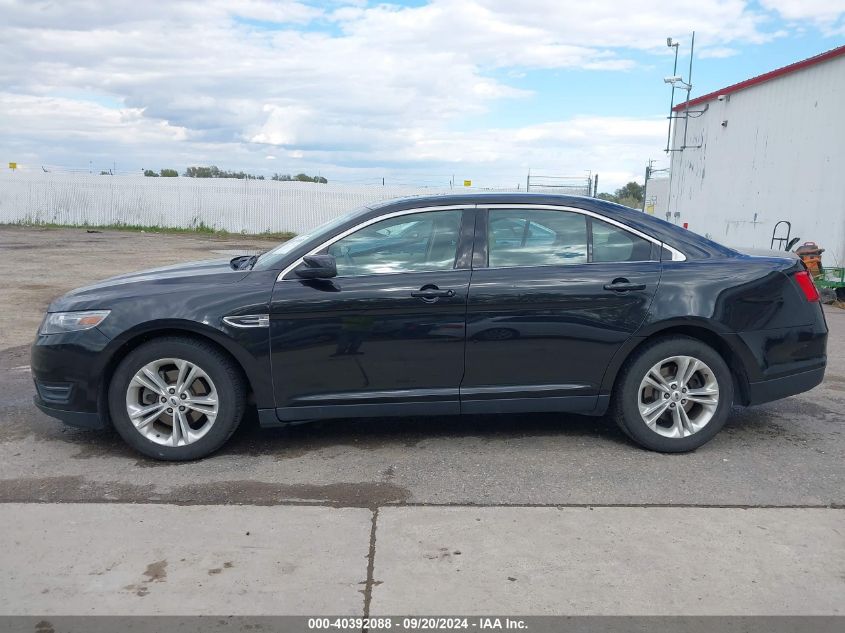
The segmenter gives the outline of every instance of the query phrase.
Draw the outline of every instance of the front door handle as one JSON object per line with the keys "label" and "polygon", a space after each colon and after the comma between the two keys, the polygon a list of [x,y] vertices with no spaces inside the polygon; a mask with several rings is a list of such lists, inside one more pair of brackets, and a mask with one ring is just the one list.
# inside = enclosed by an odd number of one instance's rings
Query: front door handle
{"label": "front door handle", "polygon": [[411,297],[418,298],[428,302],[433,302],[442,297],[449,298],[455,296],[455,291],[451,289],[442,290],[435,286],[425,286],[418,291],[411,291]]}
{"label": "front door handle", "polygon": [[643,290],[647,287],[645,284],[637,283],[632,283],[628,280],[624,278],[617,278],[610,283],[603,286],[604,289],[619,292],[624,292],[636,290]]}

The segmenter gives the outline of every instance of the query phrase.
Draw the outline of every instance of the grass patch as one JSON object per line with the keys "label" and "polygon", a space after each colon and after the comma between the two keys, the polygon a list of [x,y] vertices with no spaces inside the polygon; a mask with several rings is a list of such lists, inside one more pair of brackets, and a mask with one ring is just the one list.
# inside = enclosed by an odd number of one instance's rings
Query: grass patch
{"label": "grass patch", "polygon": [[244,232],[236,233],[212,227],[200,222],[196,225],[189,228],[117,223],[104,225],[95,225],[86,223],[73,225],[48,222],[34,222],[25,220],[19,222],[0,224],[0,226],[28,227],[46,229],[81,229],[103,231],[116,231],[139,232],[161,234],[176,234],[199,235],[221,238],[241,238],[264,239],[282,241],[286,241],[296,236],[296,233],[290,231],[254,233],[248,233]]}

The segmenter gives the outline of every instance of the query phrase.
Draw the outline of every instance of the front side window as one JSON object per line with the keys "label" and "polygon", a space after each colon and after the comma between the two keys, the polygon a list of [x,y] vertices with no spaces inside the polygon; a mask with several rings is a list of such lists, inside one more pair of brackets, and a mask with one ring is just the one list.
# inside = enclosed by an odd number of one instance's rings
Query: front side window
{"label": "front side window", "polygon": [[389,218],[369,225],[341,239],[329,246],[326,252],[335,257],[339,276],[353,276],[386,273],[440,271],[453,269],[456,257],[462,214],[462,210],[447,210],[416,213]]}
{"label": "front side window", "polygon": [[588,259],[587,221],[584,215],[566,211],[517,209],[513,210],[490,210],[488,221],[488,249],[489,267],[537,266],[587,263]]}
{"label": "front side window", "polygon": [[317,240],[320,235],[329,235],[338,227],[349,221],[357,215],[365,214],[370,209],[364,208],[359,208],[336,218],[305,233],[300,234],[288,240],[271,250],[260,255],[252,269],[257,270],[263,270],[270,269],[296,250],[300,246],[312,240]]}

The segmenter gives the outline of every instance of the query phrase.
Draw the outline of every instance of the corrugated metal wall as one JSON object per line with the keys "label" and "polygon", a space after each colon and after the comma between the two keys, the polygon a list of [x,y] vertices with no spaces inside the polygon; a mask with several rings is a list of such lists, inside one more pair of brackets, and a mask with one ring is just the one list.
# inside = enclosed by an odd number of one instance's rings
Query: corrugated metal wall
{"label": "corrugated metal wall", "polygon": [[175,178],[18,172],[0,174],[0,223],[52,223],[68,225],[112,225],[116,224],[187,228],[202,225],[232,232],[258,233],[286,231],[303,232],[357,207],[378,201],[413,195],[429,195],[478,190],[464,187],[454,189],[370,186],[258,180]]}
{"label": "corrugated metal wall", "polygon": [[[686,144],[703,146],[673,153],[669,212],[680,212],[679,222],[689,222],[690,229],[727,245],[769,248],[773,227],[780,219],[792,222],[792,236],[819,243],[825,248],[824,261],[829,265],[845,266],[845,57],[839,57],[737,92],[724,101],[712,100],[704,114],[689,118]],[[673,137],[673,148],[678,149],[682,145],[684,122],[679,118]],[[690,109],[701,111],[703,104]]]}

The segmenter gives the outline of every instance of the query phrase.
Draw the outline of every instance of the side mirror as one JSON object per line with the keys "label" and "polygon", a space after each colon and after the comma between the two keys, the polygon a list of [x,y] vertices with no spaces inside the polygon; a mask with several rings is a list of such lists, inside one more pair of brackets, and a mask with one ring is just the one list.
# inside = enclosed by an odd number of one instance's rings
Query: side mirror
{"label": "side mirror", "polygon": [[331,255],[308,255],[303,258],[303,263],[294,270],[295,273],[298,277],[306,279],[325,279],[337,276],[336,259]]}

